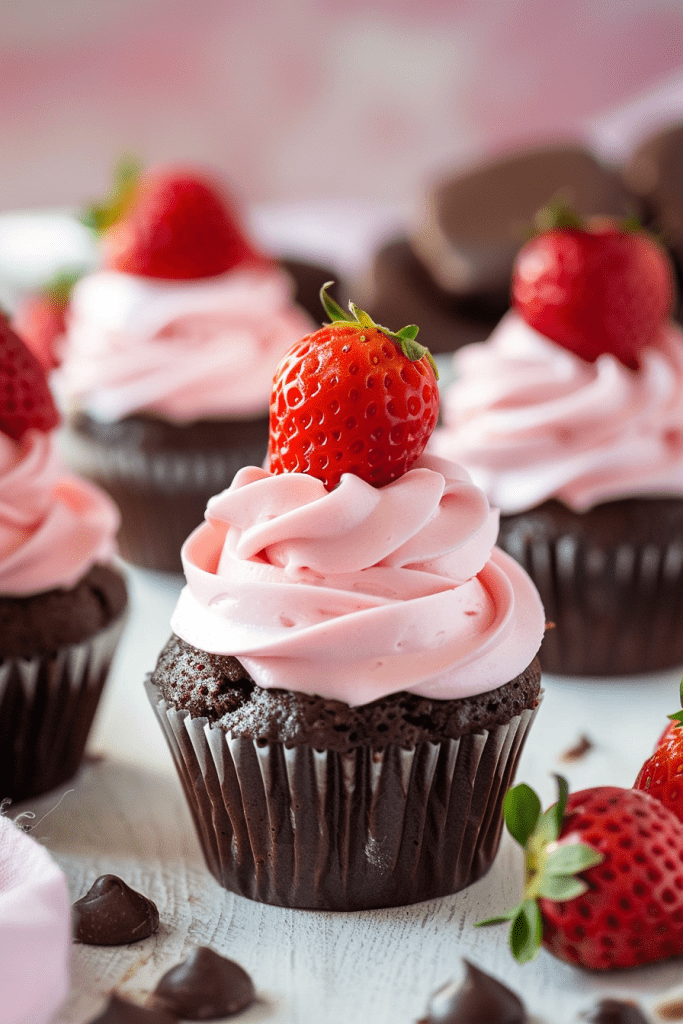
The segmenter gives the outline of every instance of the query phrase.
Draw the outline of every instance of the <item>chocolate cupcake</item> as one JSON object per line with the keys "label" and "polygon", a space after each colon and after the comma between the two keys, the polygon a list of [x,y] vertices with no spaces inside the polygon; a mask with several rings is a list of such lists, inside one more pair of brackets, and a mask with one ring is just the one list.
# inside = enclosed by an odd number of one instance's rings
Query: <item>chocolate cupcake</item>
{"label": "chocolate cupcake", "polygon": [[120,505],[122,520],[119,543],[122,556],[135,564],[155,570],[180,571],[179,546],[201,516],[209,497],[229,484],[239,466],[263,461],[267,447],[270,383],[274,367],[288,346],[314,327],[307,315],[293,300],[294,281],[280,266],[257,251],[244,235],[230,203],[216,184],[195,173],[171,171],[143,178],[132,193],[122,219],[110,226],[104,235],[105,269],[81,278],[71,293],[61,369],[56,374],[56,385],[69,415],[63,450],[70,465],[106,489]]}
{"label": "chocolate cupcake", "polygon": [[[579,301],[583,289],[592,311],[599,309],[606,288],[612,288],[614,301],[607,304],[609,326],[624,326],[612,336],[574,308],[563,317],[539,299],[530,311],[521,300],[485,342],[461,350],[454,358],[456,380],[444,398],[444,426],[432,437],[433,452],[460,461],[502,513],[499,544],[523,565],[538,586],[552,629],[546,634],[540,656],[544,671],[585,676],[608,676],[656,671],[683,663],[683,331],[665,315],[671,288],[662,250],[643,238],[611,229],[604,244],[622,252],[621,264],[600,255],[600,234],[576,227],[565,232],[568,246],[592,248],[599,260],[590,285],[572,287],[566,278],[555,294]],[[642,243],[646,247],[642,269],[633,274],[629,262]],[[536,314],[547,317],[546,334],[526,321]],[[575,258],[574,267],[590,268],[592,255]],[[555,335],[551,314],[570,336]],[[553,274],[539,257],[535,268]],[[564,240],[547,239],[548,251]],[[584,339],[577,326],[587,324]],[[669,294],[658,292],[662,280]]]}
{"label": "chocolate cupcake", "polygon": [[52,430],[58,419],[41,367],[3,320],[0,325],[0,798],[19,800],[36,795],[67,781],[77,770],[123,624],[127,588],[121,575],[111,564],[119,514],[107,495],[86,481],[64,474],[57,459]]}

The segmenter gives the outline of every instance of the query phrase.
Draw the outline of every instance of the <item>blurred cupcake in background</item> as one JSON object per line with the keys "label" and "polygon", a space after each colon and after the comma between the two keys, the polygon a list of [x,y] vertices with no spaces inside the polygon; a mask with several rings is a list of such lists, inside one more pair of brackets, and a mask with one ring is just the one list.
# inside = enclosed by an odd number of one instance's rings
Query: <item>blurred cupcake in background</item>
{"label": "blurred cupcake in background", "polygon": [[208,498],[228,485],[241,465],[261,462],[266,455],[270,385],[275,364],[292,342],[314,328],[308,316],[294,303],[292,279],[247,238],[232,203],[214,180],[192,170],[168,169],[128,181],[123,199],[114,197],[114,213],[102,213],[103,268],[78,280],[71,295],[62,364],[55,381],[69,413],[65,443],[66,458],[75,469],[104,486],[121,508],[120,552],[129,561],[149,569],[179,571],[179,545],[202,515]]}
{"label": "blurred cupcake in background", "polygon": [[669,317],[673,299],[673,272],[663,248],[644,232],[603,219],[585,222],[569,210],[557,208],[548,226],[526,245],[517,257],[512,283],[512,307],[487,341],[461,349],[454,357],[455,380],[443,398],[444,426],[435,432],[431,451],[462,463],[502,513],[499,543],[527,569],[540,591],[548,619],[556,626],[545,635],[540,658],[545,671],[590,676],[648,672],[683,664],[683,332]]}
{"label": "blurred cupcake in background", "polygon": [[60,420],[41,367],[4,318],[0,318],[0,798],[23,800],[66,782],[76,772],[123,625],[126,596],[125,580],[112,564],[119,514],[109,497],[93,484],[64,473],[55,448],[54,429]]}

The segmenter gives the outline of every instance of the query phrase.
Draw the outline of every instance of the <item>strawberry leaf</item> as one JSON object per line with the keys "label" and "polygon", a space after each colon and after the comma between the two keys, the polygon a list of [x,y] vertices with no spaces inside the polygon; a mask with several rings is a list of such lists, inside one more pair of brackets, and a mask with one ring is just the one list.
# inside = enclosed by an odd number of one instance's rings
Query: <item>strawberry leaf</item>
{"label": "strawberry leaf", "polygon": [[537,955],[540,948],[542,936],[542,921],[539,907],[535,900],[526,899],[520,906],[511,926],[509,937],[509,942],[512,953],[516,960],[521,964],[532,961]]}
{"label": "strawberry leaf", "polygon": [[369,315],[364,311],[358,307],[351,301],[349,301],[349,308],[357,321],[361,326],[369,329],[377,326]]}
{"label": "strawberry leaf", "polygon": [[520,910],[520,906],[516,906],[509,911],[500,915],[476,922],[474,927],[485,927],[499,924],[511,921],[516,917]]}
{"label": "strawberry leaf", "polygon": [[544,867],[545,875],[555,876],[572,875],[604,861],[604,855],[587,844],[581,843],[576,843],[570,845],[560,846],[548,853]]}
{"label": "strawberry leaf", "polygon": [[328,281],[320,288],[320,299],[326,313],[332,323],[340,321],[351,322],[355,322],[353,317],[343,310],[341,306],[331,296],[327,294],[327,289],[335,283],[334,281]]}
{"label": "strawberry leaf", "polygon": [[419,327],[416,325],[409,325],[396,332],[396,337],[412,341],[414,341],[419,331]]}
{"label": "strawberry leaf", "polygon": [[540,801],[536,793],[526,784],[522,783],[512,788],[506,793],[503,804],[503,815],[508,830],[513,838],[524,848],[536,827],[539,818],[541,807]]}
{"label": "strawberry leaf", "polygon": [[580,879],[565,875],[556,876],[550,875],[544,875],[538,886],[538,895],[555,902],[564,902],[572,899],[584,893],[588,888],[587,883]]}
{"label": "strawberry leaf", "polygon": [[107,199],[104,203],[94,203],[84,211],[80,219],[82,223],[97,235],[101,234],[119,220],[124,214],[133,199],[142,167],[138,159],[128,154],[121,158],[116,167],[114,177],[114,184]]}

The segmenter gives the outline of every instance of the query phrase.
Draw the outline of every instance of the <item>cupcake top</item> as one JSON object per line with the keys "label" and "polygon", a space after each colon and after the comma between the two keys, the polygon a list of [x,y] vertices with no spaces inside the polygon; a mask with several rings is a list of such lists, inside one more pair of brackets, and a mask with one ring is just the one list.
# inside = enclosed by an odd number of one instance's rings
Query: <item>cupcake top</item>
{"label": "cupcake top", "polygon": [[53,431],[59,419],[41,367],[4,318],[0,317],[0,595],[23,596],[58,588],[71,588],[95,563],[109,561],[115,552],[115,537],[119,522],[118,512],[108,497],[93,485],[63,472],[55,450]]}
{"label": "cupcake top", "polygon": [[444,426],[435,432],[430,450],[462,463],[496,506],[508,514],[522,512],[554,497],[579,513],[605,501],[638,496],[683,496],[683,331],[667,317],[672,301],[672,274],[663,250],[645,235],[602,222],[590,227],[572,224],[542,233],[520,252],[513,278],[513,307],[487,341],[461,349],[454,357],[455,379],[444,400]]}
{"label": "cupcake top", "polygon": [[640,495],[683,495],[683,331],[670,321],[641,354],[640,368],[634,372],[609,352],[590,363],[532,329],[515,311],[508,312],[487,341],[462,348],[454,357],[456,380],[448,389],[443,400],[443,426],[435,431],[429,449],[441,457],[454,459],[464,465],[495,506],[507,514],[519,513],[554,497],[579,513],[601,502]]}
{"label": "cupcake top", "polygon": [[312,328],[307,315],[292,303],[292,280],[275,266],[236,268],[217,277],[189,281],[165,281],[112,270],[97,272],[80,280],[72,292],[62,366],[56,377],[56,386],[68,402],[97,419],[109,422],[144,411],[178,423],[214,418],[251,418],[267,414],[273,369],[286,349]]}
{"label": "cupcake top", "polygon": [[[286,355],[276,373],[271,410],[271,472],[251,466],[240,470],[229,489],[209,501],[205,521],[186,541],[181,554],[187,580],[172,619],[172,628],[185,642],[213,654],[236,655],[258,685],[312,693],[358,705],[404,689],[435,699],[451,699],[491,690],[517,676],[534,659],[544,632],[544,615],[538,594],[523,569],[494,547],[499,515],[459,466],[421,454],[434,422],[438,399],[433,372],[422,346],[404,351],[405,335],[389,333],[353,307],[358,319],[334,317],[331,325],[304,339]],[[334,390],[351,381],[353,417]],[[336,461],[330,440],[338,443],[342,458]],[[293,472],[301,459],[307,464],[304,472]]]}
{"label": "cupcake top", "polygon": [[219,184],[202,173],[173,168],[141,176],[127,174],[109,205],[93,210],[94,221],[103,232],[104,269],[79,281],[71,295],[57,387],[66,404],[106,422],[143,412],[183,424],[201,419],[255,418],[267,412],[273,368],[285,350],[312,326],[306,314],[292,303],[293,282],[247,240],[231,201]]}

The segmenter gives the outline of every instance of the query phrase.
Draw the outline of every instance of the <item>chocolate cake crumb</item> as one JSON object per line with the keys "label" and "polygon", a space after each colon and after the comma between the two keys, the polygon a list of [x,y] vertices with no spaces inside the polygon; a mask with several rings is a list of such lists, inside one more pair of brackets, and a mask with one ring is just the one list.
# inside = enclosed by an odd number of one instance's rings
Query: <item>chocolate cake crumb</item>
{"label": "chocolate cake crumb", "polygon": [[402,691],[354,708],[342,702],[304,693],[259,687],[236,658],[200,651],[173,635],[161,653],[151,678],[169,704],[188,711],[193,718],[203,717],[232,735],[247,737],[260,743],[283,742],[286,746],[309,745],[315,749],[345,752],[361,747],[381,750],[392,744],[409,750],[426,741],[436,743],[506,723],[522,711],[536,707],[540,692],[540,668],[537,659],[519,676],[493,691],[452,701],[437,700]]}
{"label": "chocolate cake crumb", "polygon": [[585,734],[581,734],[575,744],[571,747],[565,750],[560,756],[560,760],[567,762],[573,762],[582,758],[590,751],[594,748],[594,743]]}

